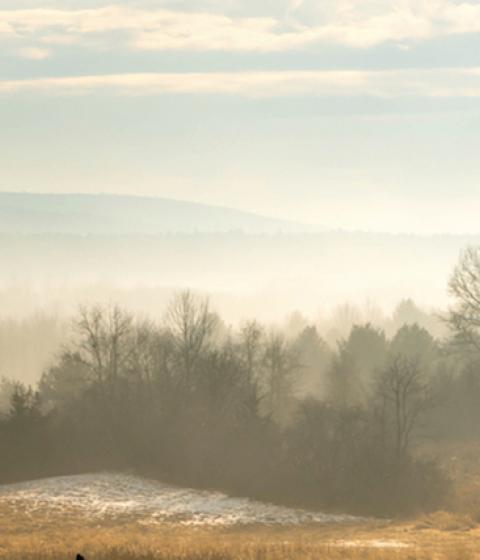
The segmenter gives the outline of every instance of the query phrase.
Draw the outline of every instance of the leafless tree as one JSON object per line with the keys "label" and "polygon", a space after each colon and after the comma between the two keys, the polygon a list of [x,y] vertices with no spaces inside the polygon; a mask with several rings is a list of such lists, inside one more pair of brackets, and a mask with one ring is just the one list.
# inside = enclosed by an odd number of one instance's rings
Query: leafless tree
{"label": "leafless tree", "polygon": [[264,336],[263,328],[255,321],[250,321],[244,324],[240,332],[240,351],[243,359],[249,380],[254,380],[258,372],[261,360],[261,356],[262,340]]}
{"label": "leafless tree", "polygon": [[450,293],[455,299],[455,304],[450,311],[449,318],[450,325],[456,335],[458,341],[463,343],[480,351],[480,247],[469,247],[461,256],[449,282],[449,289]]}
{"label": "leafless tree", "polygon": [[109,308],[98,306],[80,308],[79,316],[75,323],[75,328],[79,340],[78,344],[79,354],[83,363],[87,366],[102,389],[112,390],[131,353],[131,345],[128,340],[132,333],[133,319],[131,315],[116,306]]}
{"label": "leafless tree", "polygon": [[378,376],[376,388],[376,393],[379,403],[380,416],[384,430],[392,430],[395,457],[399,463],[406,455],[411,443],[413,433],[418,426],[419,420],[424,413],[432,406],[433,400],[429,386],[424,378],[417,359],[411,359],[401,355],[396,355],[391,359],[389,364]]}
{"label": "leafless tree", "polygon": [[128,365],[129,379],[139,388],[143,387],[150,390],[152,386],[152,381],[156,365],[156,347],[159,342],[159,338],[156,326],[153,322],[144,319],[133,326],[131,334],[131,351],[129,355]]}
{"label": "leafless tree", "polygon": [[263,369],[261,381],[265,395],[264,403],[266,407],[266,412],[280,425],[284,425],[289,419],[292,412],[292,404],[294,393],[294,388],[296,380],[295,375],[299,370],[301,366],[297,354],[292,345],[287,341],[283,335],[276,333],[271,333],[267,338],[265,345],[263,359]]}
{"label": "leafless tree", "polygon": [[208,299],[201,299],[190,291],[185,291],[176,295],[167,309],[166,319],[167,325],[173,336],[176,349],[182,363],[187,382],[191,376],[194,365],[203,351],[208,345],[214,332],[217,321],[216,315],[210,312]]}

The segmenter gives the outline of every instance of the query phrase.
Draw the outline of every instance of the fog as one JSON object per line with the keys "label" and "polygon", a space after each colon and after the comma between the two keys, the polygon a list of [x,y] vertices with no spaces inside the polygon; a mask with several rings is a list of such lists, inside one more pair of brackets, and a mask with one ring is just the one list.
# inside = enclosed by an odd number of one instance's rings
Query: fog
{"label": "fog", "polygon": [[[16,312],[14,307],[0,319],[0,376],[30,384],[37,382],[42,374],[72,337],[72,318],[78,310],[80,303],[116,302],[133,312],[137,311],[143,317],[160,321],[170,300],[175,293],[175,289],[110,291],[105,288],[88,296],[80,290],[67,292],[73,297],[69,302],[66,298],[63,305],[42,306],[32,314]],[[448,332],[441,312],[420,307],[412,299],[400,300],[389,314],[371,303],[357,305],[347,302],[330,308],[326,307],[324,312],[319,308],[315,314],[303,313],[297,309],[289,312],[281,308],[270,314],[266,313],[267,317],[275,316],[276,320],[264,320],[265,326],[282,330],[288,338],[295,338],[308,326],[314,326],[322,338],[333,347],[348,335],[353,325],[369,323],[384,330],[388,334],[392,334],[404,324],[418,323],[434,336],[441,338]],[[212,308],[217,310],[221,317],[227,316],[220,309],[238,309],[237,321],[224,322],[226,326],[237,327],[249,319],[259,316],[245,311],[246,298],[222,296],[213,293],[210,298]],[[146,299],[149,294],[151,307],[139,304],[139,293]],[[18,296],[11,287],[6,297],[11,304]],[[250,305],[254,306],[256,301],[266,304],[262,297],[249,299]],[[5,304],[4,309],[10,309]]]}
{"label": "fog", "polygon": [[[9,458],[0,465],[0,480],[8,482],[54,475],[128,469],[182,486],[217,489],[228,493],[297,507],[381,516],[404,515],[440,508],[450,494],[450,481],[443,470],[418,450],[428,442],[462,441],[476,437],[478,383],[473,375],[478,365],[480,252],[476,237],[396,235],[341,231],[283,231],[284,224],[241,214],[241,230],[196,231],[194,212],[185,223],[170,214],[168,228],[177,223],[179,231],[163,231],[161,216],[173,208],[164,201],[149,201],[155,220],[129,224],[137,233],[119,231],[128,200],[107,197],[97,209],[92,198],[61,197],[46,216],[42,197],[36,197],[23,220],[6,222],[0,240],[3,267],[0,276],[0,442]],[[202,208],[210,217],[224,214],[224,209]],[[137,218],[142,216],[145,201],[138,201]]]}
{"label": "fog", "polygon": [[170,300],[179,290],[190,289],[199,295],[208,296],[212,307],[227,325],[235,327],[252,318],[266,324],[283,328],[291,317],[301,317],[301,323],[315,325],[322,337],[331,344],[347,336],[352,325],[370,322],[391,333],[401,320],[396,309],[400,302],[411,299],[420,310],[404,321],[419,322],[439,338],[446,332],[440,316],[448,309],[447,284],[451,271],[462,248],[474,241],[474,237],[438,236],[431,237],[384,235],[353,232],[295,233],[253,233],[237,232],[124,235],[4,234],[0,236],[0,250],[3,266],[0,272],[0,318],[3,335],[0,340],[0,374],[30,382],[36,380],[51,358],[68,336],[71,318],[82,304],[117,304],[128,311],[155,320],[161,319]]}
{"label": "fog", "polygon": [[279,320],[284,314],[296,309],[310,315],[330,312],[335,306],[347,302],[362,306],[370,302],[388,314],[400,299],[411,297],[424,307],[439,308],[448,304],[445,288],[451,270],[462,248],[477,241],[475,237],[438,236],[400,236],[358,233],[282,234],[253,234],[234,232],[213,234],[176,234],[153,236],[103,236],[29,235],[0,237],[0,252],[4,266],[0,274],[3,313],[9,315],[28,313],[34,307],[46,307],[69,311],[80,301],[114,299],[140,311],[159,312],[173,291],[186,288],[210,294],[227,320],[234,322],[253,314],[264,320]]}

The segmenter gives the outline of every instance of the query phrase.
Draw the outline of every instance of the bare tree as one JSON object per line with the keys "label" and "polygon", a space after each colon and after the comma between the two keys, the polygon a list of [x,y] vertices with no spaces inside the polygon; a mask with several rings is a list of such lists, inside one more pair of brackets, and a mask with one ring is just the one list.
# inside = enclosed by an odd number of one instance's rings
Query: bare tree
{"label": "bare tree", "polygon": [[199,357],[210,341],[217,323],[217,316],[210,312],[208,299],[202,299],[196,296],[190,291],[185,291],[176,295],[168,307],[166,317],[167,325],[173,336],[176,349],[182,364],[187,382],[191,376],[195,364]]}
{"label": "bare tree", "polygon": [[240,352],[245,365],[247,375],[249,380],[254,380],[259,370],[261,359],[261,354],[262,340],[264,336],[264,331],[257,321],[249,321],[241,327],[240,336]]}
{"label": "bare tree", "polygon": [[155,348],[159,342],[159,338],[156,326],[150,321],[144,320],[135,324],[132,329],[131,338],[131,350],[128,362],[129,379],[139,388],[147,388],[150,392],[152,385],[152,379],[156,365],[155,360]]}
{"label": "bare tree", "polygon": [[450,310],[449,319],[449,323],[455,334],[458,341],[476,349],[480,351],[480,247],[469,247],[461,256],[458,263],[455,268],[449,283],[449,289],[450,293],[455,299],[455,306]]}
{"label": "bare tree", "polygon": [[261,382],[265,397],[264,402],[266,406],[266,412],[280,425],[285,425],[288,421],[292,412],[292,406],[294,397],[295,375],[299,370],[301,366],[296,352],[291,343],[288,343],[283,335],[275,333],[271,333],[267,338],[265,345],[263,359],[263,372]]}
{"label": "bare tree", "polygon": [[379,398],[379,407],[382,425],[385,431],[392,430],[395,456],[398,462],[405,457],[410,446],[413,432],[417,427],[422,414],[426,412],[433,404],[430,388],[424,378],[417,359],[411,359],[401,355],[396,355],[378,377],[376,387],[376,393]]}
{"label": "bare tree", "polygon": [[79,346],[81,360],[90,370],[103,391],[107,388],[112,391],[121,373],[125,367],[131,351],[131,345],[127,342],[132,333],[133,317],[116,306],[109,308],[104,308],[100,306],[94,306],[89,308],[85,307],[80,308],[79,318],[75,322],[75,329],[79,338]]}

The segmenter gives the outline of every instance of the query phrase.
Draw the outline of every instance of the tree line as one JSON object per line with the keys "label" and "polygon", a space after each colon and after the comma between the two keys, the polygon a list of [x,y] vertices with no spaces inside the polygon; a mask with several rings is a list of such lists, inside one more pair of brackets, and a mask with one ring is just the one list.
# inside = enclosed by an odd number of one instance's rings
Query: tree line
{"label": "tree line", "polygon": [[102,469],[128,469],[172,483],[224,491],[295,506],[374,515],[398,515],[437,508],[448,500],[451,485],[437,463],[418,452],[420,443],[430,439],[478,438],[480,390],[480,249],[471,248],[463,254],[449,282],[454,304],[447,318],[452,335],[439,341],[417,323],[405,324],[391,337],[371,324],[356,325],[334,349],[321,338],[313,325],[306,325],[294,336],[268,329],[254,320],[232,330],[210,309],[208,301],[188,291],[177,294],[160,323],[139,318],[118,307],[82,307],[74,321],[72,342],[62,350],[34,388],[4,379],[0,389],[0,482]]}

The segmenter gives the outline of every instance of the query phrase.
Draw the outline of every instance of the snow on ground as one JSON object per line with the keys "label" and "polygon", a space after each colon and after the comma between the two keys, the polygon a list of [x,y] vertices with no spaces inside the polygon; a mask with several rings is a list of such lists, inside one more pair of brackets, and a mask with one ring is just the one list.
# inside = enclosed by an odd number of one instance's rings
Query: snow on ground
{"label": "snow on ground", "polygon": [[231,497],[219,492],[203,491],[177,487],[130,475],[114,473],[101,473],[49,478],[27,482],[0,486],[0,505],[4,504],[17,510],[32,513],[73,515],[80,514],[90,518],[111,519],[126,517],[138,519],[145,523],[173,522],[188,525],[198,525],[273,524],[334,523],[354,521],[354,517],[343,515],[332,515],[278,506],[248,499]]}
{"label": "snow on ground", "polygon": [[395,540],[369,539],[371,540],[342,540],[329,543],[330,546],[342,547],[347,548],[383,548],[381,549],[390,548],[396,549],[403,548],[409,548],[412,546],[411,544]]}

